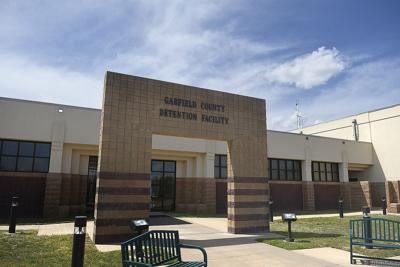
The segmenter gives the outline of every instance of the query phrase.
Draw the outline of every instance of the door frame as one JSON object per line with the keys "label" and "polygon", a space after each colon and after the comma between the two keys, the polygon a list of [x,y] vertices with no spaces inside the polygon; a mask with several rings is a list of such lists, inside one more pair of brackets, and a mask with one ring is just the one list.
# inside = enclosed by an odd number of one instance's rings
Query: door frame
{"label": "door frame", "polygon": [[[160,191],[162,195],[161,205],[161,209],[154,209],[153,205],[151,203],[151,211],[162,212],[171,212],[175,211],[176,203],[176,175],[177,161],[175,160],[151,159],[151,178],[149,179],[152,179],[153,167],[153,161],[158,161],[162,162],[162,175],[160,181]],[[173,162],[174,164],[174,170],[173,189],[173,195],[171,198],[173,201],[173,203],[170,210],[164,210],[164,188],[165,182],[164,184],[166,170],[165,172],[165,162]],[[151,184],[150,186],[150,191],[151,189]],[[156,172],[160,172],[158,171],[153,171]],[[168,172],[166,173],[170,173],[172,172]],[[151,201],[152,203],[152,198]]]}

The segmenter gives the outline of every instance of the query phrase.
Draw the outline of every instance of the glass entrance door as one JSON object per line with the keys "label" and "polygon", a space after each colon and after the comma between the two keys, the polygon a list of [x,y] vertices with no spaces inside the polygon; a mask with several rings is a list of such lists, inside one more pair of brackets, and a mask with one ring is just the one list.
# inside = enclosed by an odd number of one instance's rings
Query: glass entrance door
{"label": "glass entrance door", "polygon": [[176,161],[164,160],[152,160],[151,172],[151,211],[174,211],[175,207],[175,190],[176,168]]}
{"label": "glass entrance door", "polygon": [[93,215],[95,201],[96,187],[97,173],[97,169],[98,157],[96,156],[89,156],[88,170],[87,183],[86,205],[87,214],[92,215]]}

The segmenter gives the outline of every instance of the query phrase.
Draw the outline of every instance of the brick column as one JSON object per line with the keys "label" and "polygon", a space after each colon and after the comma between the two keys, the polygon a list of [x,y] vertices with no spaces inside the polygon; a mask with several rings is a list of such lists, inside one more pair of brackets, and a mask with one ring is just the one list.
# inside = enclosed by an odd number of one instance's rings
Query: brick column
{"label": "brick column", "polygon": [[269,186],[265,177],[236,177],[228,180],[228,232],[236,234],[265,232],[270,230],[268,222],[269,218],[269,208],[268,204],[269,192]]}
{"label": "brick column", "polygon": [[51,156],[49,166],[49,172],[46,178],[46,184],[44,201],[43,216],[46,217],[56,217],[60,216],[60,199],[61,195],[62,171],[62,162],[64,134],[65,128],[64,123],[60,122],[53,123],[52,132]]}
{"label": "brick column", "polygon": [[303,180],[302,184],[303,196],[303,208],[304,210],[313,211],[315,210],[315,202],[314,183],[312,180],[312,172],[311,165],[312,163],[310,159],[311,155],[311,151],[309,147],[307,147],[306,150],[306,160],[302,161],[302,170]]}
{"label": "brick column", "polygon": [[235,234],[246,233],[256,233],[269,231],[269,208],[268,204],[269,198],[269,186],[267,180],[267,171],[266,134],[264,130],[265,136],[261,134],[259,138],[252,138],[245,136],[236,139],[228,143],[228,188],[227,192],[228,204],[228,231]]}
{"label": "brick column", "polygon": [[303,191],[303,209],[306,210],[311,211],[315,211],[315,203],[314,186],[314,182],[307,181],[303,181],[302,185]]}
{"label": "brick column", "polygon": [[61,187],[62,177],[61,173],[48,173],[46,177],[46,183],[44,203],[43,214],[44,217],[56,217],[60,216],[60,205]]}
{"label": "brick column", "polygon": [[341,197],[343,201],[343,205],[345,209],[351,209],[352,205],[351,200],[351,192],[350,183],[348,182],[341,182],[340,185],[340,199]]}

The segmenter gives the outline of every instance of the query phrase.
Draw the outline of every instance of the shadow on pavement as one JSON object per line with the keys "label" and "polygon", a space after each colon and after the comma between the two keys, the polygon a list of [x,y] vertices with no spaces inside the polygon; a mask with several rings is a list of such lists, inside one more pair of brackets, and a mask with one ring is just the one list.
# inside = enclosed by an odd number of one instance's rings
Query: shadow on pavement
{"label": "shadow on pavement", "polygon": [[160,215],[151,215],[149,219],[149,225],[152,226],[173,225],[177,225],[190,224],[192,223],[173,217],[171,217],[167,215],[162,214]]}

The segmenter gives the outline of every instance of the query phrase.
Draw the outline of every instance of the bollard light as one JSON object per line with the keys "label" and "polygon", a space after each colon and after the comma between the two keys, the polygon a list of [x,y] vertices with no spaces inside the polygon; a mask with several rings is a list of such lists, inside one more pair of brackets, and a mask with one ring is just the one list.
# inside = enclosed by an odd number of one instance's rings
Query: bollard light
{"label": "bollard light", "polygon": [[273,222],[273,203],[274,203],[271,199],[269,202],[270,216],[270,222]]}
{"label": "bollard light", "polygon": [[16,222],[17,212],[17,208],[19,204],[18,201],[19,199],[20,198],[15,196],[13,197],[12,198],[10,210],[9,231],[9,233],[15,233],[16,229]]}
{"label": "bollard light", "polygon": [[[367,243],[372,243],[372,229],[370,213],[370,207],[368,206],[363,206],[363,226],[365,241]],[[372,249],[374,247],[370,246],[367,246],[364,248],[368,249]]]}
{"label": "bollard light", "polygon": [[369,216],[370,212],[371,211],[369,206],[363,206],[362,209],[363,217],[371,217]]}
{"label": "bollard light", "polygon": [[72,257],[71,266],[74,267],[83,267],[84,265],[84,255],[85,243],[86,231],[87,217],[85,216],[76,216],[75,218],[74,231],[73,244],[72,253]]}
{"label": "bollard light", "polygon": [[282,221],[287,222],[288,224],[288,237],[286,239],[287,242],[294,242],[294,238],[292,237],[291,224],[293,222],[297,220],[296,214],[292,213],[283,213],[282,216]]}
{"label": "bollard light", "polygon": [[386,197],[382,197],[382,209],[383,215],[387,215],[387,206]]}
{"label": "bollard light", "polygon": [[135,219],[137,220],[132,220],[130,224],[130,228],[135,232],[135,235],[139,235],[144,233],[148,231],[149,227],[149,223],[144,219]]}
{"label": "bollard light", "polygon": [[341,199],[339,199],[339,217],[342,218],[344,217],[343,210],[343,200]]}

